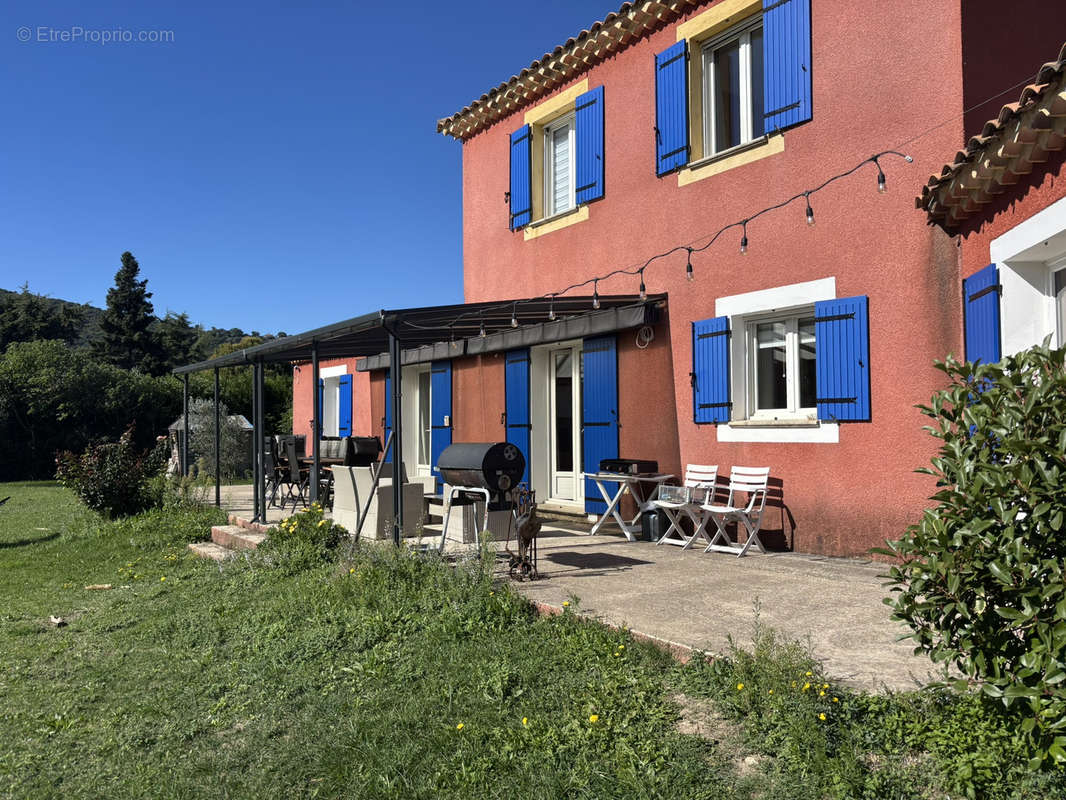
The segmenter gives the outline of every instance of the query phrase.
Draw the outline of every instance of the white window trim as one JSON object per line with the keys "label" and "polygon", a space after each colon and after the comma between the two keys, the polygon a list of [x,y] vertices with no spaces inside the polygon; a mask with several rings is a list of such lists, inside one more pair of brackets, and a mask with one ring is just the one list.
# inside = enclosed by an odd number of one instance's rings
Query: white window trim
{"label": "white window trim", "polygon": [[[749,399],[747,346],[745,333],[748,322],[786,312],[798,316],[819,301],[837,299],[835,277],[812,281],[719,298],[715,302],[715,317],[728,316],[732,333],[730,340],[731,397],[735,413],[747,415]],[[716,425],[718,442],[831,443],[839,442],[839,424],[816,420],[797,414],[775,420],[740,418]]]}
{"label": "white window trim", "polygon": [[348,374],[348,368],[345,364],[340,366],[326,367],[320,367],[319,374],[320,379],[343,376]]}
{"label": "white window trim", "polygon": [[[544,126],[542,134],[543,160],[543,207],[542,220],[549,220],[577,209],[575,188],[576,172],[576,112],[572,111]],[[568,166],[569,178],[568,205],[564,208],[554,208],[554,174],[551,145],[554,132],[564,126],[568,126],[568,147],[569,151]]]}
{"label": "white window trim", "polygon": [[1054,273],[1061,266],[1066,266],[1066,198],[1062,198],[991,241],[989,247],[990,260],[999,267],[1001,289],[1001,340],[1003,357],[1012,355],[1041,343],[1045,336],[1052,334],[1054,343],[1057,334],[1057,315],[1053,287]]}
{"label": "white window trim", "polygon": [[[753,18],[707,41],[701,47],[703,95],[703,158],[729,153],[752,143],[757,138],[753,134],[751,50],[750,35],[757,28],[762,28],[763,16],[759,14]],[[714,90],[716,75],[713,56],[714,51],[736,39],[740,40],[740,101],[741,129],[739,142],[721,150],[717,150],[716,123],[716,94]],[[764,134],[757,139],[765,139]]]}

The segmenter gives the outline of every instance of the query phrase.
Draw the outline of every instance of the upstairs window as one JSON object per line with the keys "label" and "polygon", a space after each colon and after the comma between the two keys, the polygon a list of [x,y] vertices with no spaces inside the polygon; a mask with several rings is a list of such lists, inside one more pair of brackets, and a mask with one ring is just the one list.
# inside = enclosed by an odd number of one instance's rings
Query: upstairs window
{"label": "upstairs window", "polygon": [[567,211],[575,207],[575,135],[574,114],[569,114],[545,127],[544,136],[544,217],[550,217]]}
{"label": "upstairs window", "polygon": [[713,155],[761,137],[764,133],[763,27],[761,14],[757,19],[708,42],[702,47],[703,101],[703,129],[704,155]]}

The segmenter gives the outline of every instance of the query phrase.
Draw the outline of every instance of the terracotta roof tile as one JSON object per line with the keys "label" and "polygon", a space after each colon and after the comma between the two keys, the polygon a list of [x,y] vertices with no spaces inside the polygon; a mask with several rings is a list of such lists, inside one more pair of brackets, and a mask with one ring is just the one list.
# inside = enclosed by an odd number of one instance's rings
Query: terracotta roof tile
{"label": "terracotta roof tile", "polygon": [[467,139],[523,106],[551,92],[647,33],[679,18],[695,7],[704,4],[707,0],[643,0],[643,2],[624,2],[617,12],[613,12],[536,60],[531,65],[452,115],[437,122],[437,131],[461,140]]}
{"label": "terracotta roof tile", "polygon": [[1031,83],[1023,88],[1018,102],[1003,105],[996,117],[986,122],[979,134],[971,138],[950,164],[944,164],[939,175],[932,175],[916,200],[917,208],[926,210],[931,223],[939,225],[951,234],[961,223],[1032,170],[1036,164],[1047,162],[1051,153],[1066,150],[1066,44],[1063,44],[1057,59],[1042,66]]}

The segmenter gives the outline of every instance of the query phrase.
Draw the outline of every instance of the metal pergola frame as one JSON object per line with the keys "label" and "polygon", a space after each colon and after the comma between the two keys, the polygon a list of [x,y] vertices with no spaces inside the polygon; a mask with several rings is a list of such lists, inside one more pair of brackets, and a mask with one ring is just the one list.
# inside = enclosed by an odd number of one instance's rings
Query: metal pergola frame
{"label": "metal pergola frame", "polygon": [[[281,337],[216,358],[175,368],[172,373],[183,380],[183,415],[185,434],[179,460],[183,476],[188,473],[188,439],[189,374],[213,369],[214,373],[215,431],[215,505],[221,506],[220,448],[219,369],[251,366],[253,377],[253,522],[266,523],[266,495],[264,438],[264,367],[268,363],[312,364],[312,393],[317,390],[321,359],[361,358],[360,370],[388,368],[391,377],[392,431],[391,453],[402,454],[401,372],[404,365],[440,358],[450,358],[630,329],[657,322],[660,309],[665,306],[666,294],[646,297],[622,295],[591,297],[556,297],[377,311],[290,336]],[[311,502],[317,501],[320,471],[319,410],[317,401],[312,401],[312,458],[310,486]],[[394,544],[400,544],[403,528],[402,483],[393,480]]]}

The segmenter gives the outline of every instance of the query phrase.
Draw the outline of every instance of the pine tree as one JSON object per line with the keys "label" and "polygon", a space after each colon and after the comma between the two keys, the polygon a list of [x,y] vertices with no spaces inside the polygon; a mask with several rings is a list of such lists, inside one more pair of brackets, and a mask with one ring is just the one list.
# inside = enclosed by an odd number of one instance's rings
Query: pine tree
{"label": "pine tree", "polygon": [[121,255],[121,267],[115,275],[115,286],[108,291],[106,308],[100,321],[101,339],[95,349],[99,357],[117,366],[127,369],[137,369],[148,374],[158,374],[163,366],[158,336],[152,327],[155,320],[153,313],[154,309],[150,299],[153,294],[146,289],[147,279],[139,280],[139,263],[128,250]]}
{"label": "pine tree", "polygon": [[71,343],[75,342],[85,315],[75,306],[63,302],[55,301],[29,291],[28,284],[22,284],[19,293],[0,294],[0,353],[12,342],[56,339]]}

